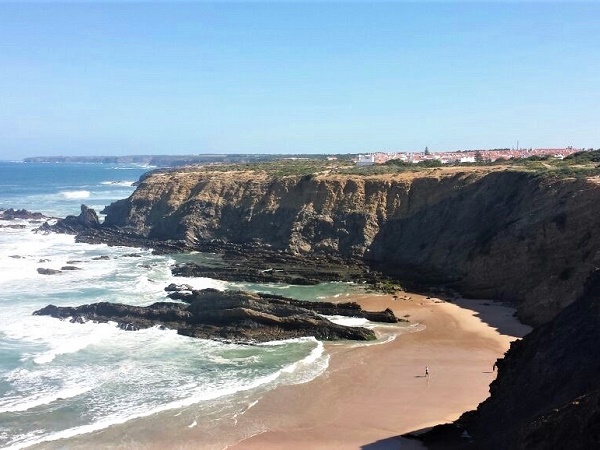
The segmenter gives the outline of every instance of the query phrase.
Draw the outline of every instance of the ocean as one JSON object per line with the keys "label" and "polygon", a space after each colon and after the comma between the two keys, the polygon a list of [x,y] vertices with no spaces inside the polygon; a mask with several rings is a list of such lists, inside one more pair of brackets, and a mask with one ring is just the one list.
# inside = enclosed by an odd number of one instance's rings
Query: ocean
{"label": "ocean", "polygon": [[[179,261],[215,257],[210,255],[153,255],[149,250],[78,243],[69,235],[34,233],[40,223],[18,220],[0,224],[23,224],[24,228],[0,227],[0,448],[19,449],[41,444],[69,448],[72,440],[161,414],[178,419],[177,426],[209,429],[220,420],[232,420],[259,401],[262,394],[280,385],[306,382],[324,373],[330,357],[322,343],[310,337],[252,346],[222,343],[180,336],[173,330],[148,329],[134,332],[121,330],[112,323],[75,323],[31,314],[48,304],[71,306],[104,301],[140,305],[166,300],[164,288],[172,282],[189,284],[196,288],[241,289],[275,293],[306,300],[345,296],[358,292],[360,287],[332,282],[316,286],[251,285],[204,278],[176,278],[171,275],[170,266]],[[82,203],[99,211],[105,206],[134,192],[133,183],[150,168],[130,165],[96,164],[40,164],[0,161],[0,208],[26,209],[54,217],[79,214]],[[37,268],[59,269],[67,264],[80,268],[50,276],[38,274]],[[371,326],[362,319],[333,318],[340,323]]]}

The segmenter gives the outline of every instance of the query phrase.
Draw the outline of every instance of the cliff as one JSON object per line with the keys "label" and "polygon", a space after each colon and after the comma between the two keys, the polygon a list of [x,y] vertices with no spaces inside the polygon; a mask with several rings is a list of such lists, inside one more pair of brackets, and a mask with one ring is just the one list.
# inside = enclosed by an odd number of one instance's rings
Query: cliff
{"label": "cliff", "polygon": [[419,275],[426,280],[450,284],[466,295],[517,302],[520,319],[533,324],[547,322],[582,293],[582,287],[600,258],[600,217],[594,212],[600,198],[599,179],[552,178],[519,171],[480,169],[440,169],[428,172],[370,176],[329,174],[277,177],[258,171],[212,171],[205,168],[189,168],[153,173],[143,178],[132,196],[106,207],[104,227],[126,230],[132,234],[159,240],[182,240],[191,248],[203,242],[214,241],[237,244],[251,244],[301,255],[329,255],[363,259],[406,280]]}
{"label": "cliff", "polygon": [[597,347],[600,340],[600,273],[595,272],[591,277],[581,298],[566,308],[551,322],[537,328],[522,340],[514,343],[501,362],[498,377],[490,386],[491,397],[480,405],[472,418],[467,421],[472,436],[476,437],[482,448],[494,449],[513,448],[594,448],[600,441],[600,355]]}

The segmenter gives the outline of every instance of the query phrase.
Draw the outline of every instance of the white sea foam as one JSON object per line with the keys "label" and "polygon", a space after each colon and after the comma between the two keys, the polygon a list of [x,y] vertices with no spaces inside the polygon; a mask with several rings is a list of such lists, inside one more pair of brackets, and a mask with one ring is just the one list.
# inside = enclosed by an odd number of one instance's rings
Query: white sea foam
{"label": "white sea foam", "polygon": [[333,315],[335,316],[323,316],[332,322],[336,324],[353,327],[367,327],[373,323],[364,318],[343,316]]}
{"label": "white sea foam", "polygon": [[[286,373],[291,374],[299,371],[299,369],[313,366],[317,361],[323,357],[324,353],[324,347],[322,341],[316,341],[317,345],[305,358],[299,361],[293,363],[282,369],[282,373]],[[304,370],[302,373],[299,373],[300,377],[296,379],[294,384],[300,384],[309,380],[304,378],[305,372]],[[328,356],[324,359],[328,362]],[[326,364],[322,368],[324,371]],[[311,379],[315,377],[313,376],[308,378]]]}
{"label": "white sea foam", "polygon": [[87,190],[76,190],[72,191],[61,191],[60,193],[64,198],[69,199],[82,199],[89,198],[91,194],[91,192]]}
{"label": "white sea foam", "polygon": [[[9,443],[7,448],[18,449],[45,442],[68,438],[83,434],[89,433],[138,418],[146,417],[160,412],[188,407],[192,405],[275,384],[294,384],[309,381],[324,371],[328,365],[329,357],[324,354],[323,344],[311,338],[301,338],[278,343],[263,344],[266,348],[297,343],[315,343],[315,345],[303,359],[286,365],[280,369],[256,378],[244,380],[225,375],[219,381],[215,380],[208,384],[196,381],[189,381],[174,386],[169,382],[170,392],[180,397],[171,401],[162,402],[155,397],[161,394],[155,390],[155,377],[171,381],[173,372],[167,360],[158,367],[154,364],[140,366],[139,364],[148,359],[145,355],[138,355],[138,362],[133,366],[124,368],[122,363],[119,370],[107,370],[107,378],[118,379],[120,383],[134,381],[140,389],[122,391],[128,400],[113,398],[112,403],[118,402],[119,409],[106,413],[108,404],[104,407],[97,405],[97,409],[103,414],[92,423],[85,424],[43,435],[35,435],[21,436]],[[171,341],[168,347],[173,348],[172,340],[176,339],[185,346],[198,347],[204,351],[223,349],[224,345],[210,341],[202,341],[187,339],[174,333],[152,329],[144,330],[137,349],[131,349],[133,355],[141,351],[151,351],[155,341],[145,339],[153,334],[163,337],[161,346]],[[77,395],[77,390],[65,390],[55,393],[38,400],[40,404],[44,401],[53,401],[71,394]],[[133,333],[122,332],[124,340],[134,342]],[[35,407],[33,398],[28,408]],[[249,405],[246,410],[254,406],[255,402]],[[226,346],[234,349],[233,343]],[[157,347],[153,350],[163,352]],[[148,403],[149,398],[156,401]],[[186,353],[193,355],[187,348]]]}
{"label": "white sea foam", "polygon": [[39,365],[48,364],[61,355],[76,353],[96,343],[105,342],[118,334],[119,330],[113,325],[106,323],[101,324],[90,322],[83,324],[73,324],[48,317],[36,316],[30,316],[23,320],[4,326],[2,331],[10,339],[33,343],[42,344],[47,348],[43,351],[36,353],[24,353],[22,359],[30,360]]}
{"label": "white sea foam", "polygon": [[13,412],[21,412],[54,402],[58,400],[62,400],[79,396],[91,390],[92,386],[81,386],[62,389],[49,394],[43,393],[34,394],[26,399],[20,398],[7,398],[0,401],[0,413]]}
{"label": "white sea foam", "polygon": [[329,362],[329,355],[325,353],[323,343],[313,337],[304,337],[278,341],[272,341],[258,344],[258,346],[264,346],[264,347],[288,345],[292,343],[306,343],[310,342],[315,344],[315,347],[311,350],[307,356],[282,368],[275,374],[277,379],[284,374],[281,380],[281,384],[301,384],[310,381],[324,372],[328,366]]}
{"label": "white sea foam", "polygon": [[136,181],[103,181],[99,184],[106,185],[119,186],[128,187],[132,187],[135,182]]}
{"label": "white sea foam", "polygon": [[168,283],[182,284],[186,284],[190,285],[194,289],[198,290],[210,288],[216,289],[222,291],[227,289],[231,284],[224,281],[209,278],[201,277],[178,277],[171,277],[168,281]]}
{"label": "white sea foam", "polygon": [[130,170],[149,169],[153,169],[159,167],[157,166],[146,164],[134,164],[130,166],[111,166],[110,169],[113,170]]}
{"label": "white sea foam", "polygon": [[222,365],[228,365],[241,366],[249,364],[256,363],[260,360],[260,357],[256,355],[234,358],[226,358],[220,355],[209,355],[208,357],[211,362]]}
{"label": "white sea foam", "polygon": [[109,417],[105,417],[93,423],[74,427],[42,436],[23,437],[20,441],[5,448],[15,450],[46,442],[54,441],[68,438],[101,430],[116,425],[122,424],[131,420],[150,416],[162,412],[174,409],[181,409],[205,401],[212,400],[240,392],[257,388],[273,382],[281,375],[281,371],[278,372],[256,379],[248,383],[240,383],[230,382],[226,383],[226,387],[209,390],[202,387],[192,393],[188,397],[151,408],[146,407],[140,408],[125,408]]}

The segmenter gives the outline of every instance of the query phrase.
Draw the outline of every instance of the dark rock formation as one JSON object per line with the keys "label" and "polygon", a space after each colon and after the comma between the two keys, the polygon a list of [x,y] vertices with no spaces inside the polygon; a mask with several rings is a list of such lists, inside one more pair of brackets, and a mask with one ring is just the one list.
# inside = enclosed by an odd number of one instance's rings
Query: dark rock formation
{"label": "dark rock formation", "polygon": [[[600,340],[600,272],[596,271],[592,276],[582,297],[566,308],[552,321],[535,329],[521,340],[512,344],[504,359],[498,361],[498,377],[490,386],[491,396],[477,407],[476,411],[464,414],[454,425],[437,427],[424,438],[429,448],[468,448],[492,450],[516,449],[591,449],[600,446],[600,352],[598,347]],[[457,438],[466,432],[472,439]]]}
{"label": "dark rock formation", "polygon": [[12,220],[17,219],[36,220],[40,220],[44,218],[43,214],[39,212],[31,212],[27,210],[23,209],[15,210],[12,207],[6,210],[0,211],[0,220]]}
{"label": "dark rock formation", "polygon": [[61,270],[46,268],[38,268],[37,271],[39,274],[46,275],[52,275],[61,273]]}
{"label": "dark rock formation", "polygon": [[82,204],[81,207],[81,213],[77,216],[70,215],[63,219],[59,219],[56,224],[51,225],[46,221],[37,231],[48,232],[49,231],[68,234],[76,234],[89,229],[97,229],[101,226],[96,212],[92,209]]}
{"label": "dark rock formation", "polygon": [[181,334],[194,337],[242,342],[259,342],[308,336],[314,336],[319,339],[330,340],[340,339],[367,340],[375,339],[374,332],[364,328],[338,325],[320,316],[319,313],[361,317],[394,323],[398,321],[390,310],[379,312],[365,312],[357,304],[351,303],[337,305],[330,303],[323,304],[286,299],[282,297],[247,293],[239,291],[228,291],[222,292],[210,289],[200,291],[193,291],[182,297],[187,304],[163,302],[156,303],[147,307],[131,306],[106,302],[76,307],[59,307],[50,305],[33,313],[37,315],[49,315],[60,319],[70,318],[74,321],[79,322],[90,320],[101,322],[116,321],[122,329],[133,330],[159,325],[175,329]]}
{"label": "dark rock formation", "polygon": [[225,253],[222,265],[217,267],[190,263],[182,263],[171,268],[174,276],[195,277],[205,277],[227,281],[240,281],[258,283],[278,283],[298,285],[314,285],[326,281],[361,281],[370,280],[376,275],[367,273],[365,266],[357,262],[345,264],[339,261],[323,258],[310,258],[279,254],[266,250],[257,250],[259,251],[239,254]]}

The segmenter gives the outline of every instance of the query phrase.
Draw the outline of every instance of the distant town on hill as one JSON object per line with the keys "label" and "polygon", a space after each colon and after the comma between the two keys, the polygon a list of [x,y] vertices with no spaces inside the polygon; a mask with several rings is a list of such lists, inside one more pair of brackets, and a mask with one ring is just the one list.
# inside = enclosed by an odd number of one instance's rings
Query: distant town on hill
{"label": "distant town on hill", "polygon": [[569,155],[586,150],[582,148],[575,148],[570,146],[563,148],[538,148],[512,149],[508,148],[498,149],[485,149],[439,152],[431,152],[427,147],[421,152],[375,152],[367,154],[359,155],[357,161],[359,165],[382,164],[392,160],[398,160],[408,163],[419,163],[425,161],[438,161],[444,164],[486,162],[492,162],[500,160],[504,160],[530,158],[534,156],[543,157],[550,157],[562,159]]}
{"label": "distant town on hill", "polygon": [[155,167],[173,167],[194,164],[235,164],[265,162],[288,159],[289,160],[309,159],[316,160],[337,160],[351,162],[361,165],[383,164],[390,161],[396,161],[415,164],[429,161],[443,164],[466,163],[480,163],[536,157],[548,157],[561,159],[573,154],[587,149],[570,147],[563,148],[489,149],[437,152],[431,152],[427,147],[421,152],[375,152],[359,154],[207,154],[181,155],[137,155],[115,156],[44,156],[23,158],[24,163],[95,163],[118,164],[134,164]]}

